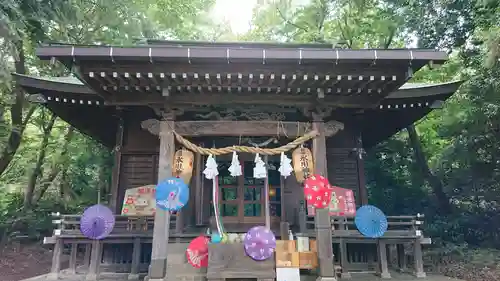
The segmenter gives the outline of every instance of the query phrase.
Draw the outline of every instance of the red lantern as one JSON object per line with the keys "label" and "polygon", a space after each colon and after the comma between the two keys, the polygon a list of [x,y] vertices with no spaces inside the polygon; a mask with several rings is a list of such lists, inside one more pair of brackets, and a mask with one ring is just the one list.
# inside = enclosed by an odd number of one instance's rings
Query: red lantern
{"label": "red lantern", "polygon": [[313,175],[305,180],[304,185],[304,191],[306,202],[311,205],[315,208],[325,208],[329,206],[331,199],[331,191],[332,187],[331,186],[326,178],[320,175]]}

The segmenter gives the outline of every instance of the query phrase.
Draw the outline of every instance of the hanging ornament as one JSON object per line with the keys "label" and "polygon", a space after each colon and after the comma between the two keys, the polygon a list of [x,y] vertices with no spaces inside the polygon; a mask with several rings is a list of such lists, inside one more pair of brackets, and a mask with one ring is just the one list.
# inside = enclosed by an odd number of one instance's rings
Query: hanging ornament
{"label": "hanging ornament", "polygon": [[237,155],[236,151],[233,151],[232,160],[230,167],[228,169],[232,177],[237,177],[242,175],[242,168]]}
{"label": "hanging ornament", "polygon": [[254,173],[254,178],[266,178],[267,176],[267,170],[264,162],[261,158],[259,154],[257,153],[255,157],[255,166],[253,171]]}
{"label": "hanging ornament", "polygon": [[193,167],[194,155],[191,151],[184,149],[180,149],[175,152],[173,166],[174,167],[173,172],[173,176],[182,179],[184,183],[189,184],[192,176]]}
{"label": "hanging ornament", "polygon": [[307,148],[303,147],[299,147],[293,151],[292,155],[294,172],[298,182],[303,182],[307,177],[309,175],[314,171],[314,166],[313,159],[311,151]]}
{"label": "hanging ornament", "polygon": [[212,190],[213,206],[215,214],[216,222],[218,233],[223,233],[223,228],[221,224],[220,214],[219,209],[219,198],[218,175],[219,173],[217,168],[217,164],[212,154],[210,154],[207,159],[206,163],[206,167],[203,172],[206,178],[212,181]]}
{"label": "hanging ornament", "polygon": [[219,173],[217,168],[217,164],[212,154],[210,154],[207,159],[206,163],[206,167],[203,173],[207,179],[211,180],[215,179],[216,175],[217,177]]}
{"label": "hanging ornament", "polygon": [[286,178],[292,174],[293,169],[291,165],[291,159],[290,159],[286,156],[284,152],[282,152],[280,158],[280,166],[278,170],[283,177]]}
{"label": "hanging ornament", "polygon": [[221,243],[222,239],[222,236],[218,233],[212,233],[211,236],[211,243],[216,244],[217,244]]}

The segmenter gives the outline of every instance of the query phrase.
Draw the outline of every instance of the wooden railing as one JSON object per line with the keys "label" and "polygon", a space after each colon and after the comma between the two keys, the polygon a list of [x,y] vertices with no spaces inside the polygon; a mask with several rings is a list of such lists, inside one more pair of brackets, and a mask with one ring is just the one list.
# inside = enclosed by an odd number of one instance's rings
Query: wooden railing
{"label": "wooden railing", "polygon": [[[381,238],[375,239],[368,238],[362,235],[357,229],[354,222],[354,218],[338,217],[331,217],[332,231],[332,238],[336,262],[341,266],[343,278],[350,278],[350,272],[363,271],[374,271],[384,278],[390,278],[389,267],[395,266],[400,271],[406,271],[408,262],[412,260],[414,266],[413,273],[418,277],[426,277],[423,268],[422,245],[431,243],[431,238],[425,238],[421,229],[423,223],[424,216],[420,214],[412,216],[387,216],[388,224],[388,229]],[[301,209],[299,213],[299,217],[300,233],[297,235],[314,238],[316,236],[315,229],[314,217],[305,215],[305,210]],[[413,247],[411,255],[406,255],[405,248]],[[393,258],[388,254],[395,254]]]}
{"label": "wooden railing", "polygon": [[[127,274],[129,278],[137,279],[141,272],[146,272],[150,262],[151,245],[153,235],[154,217],[140,217],[115,215],[115,225],[110,235],[105,239],[97,241],[86,238],[80,231],[80,215],[63,215],[53,214],[55,228],[51,237],[44,238],[44,244],[53,244],[54,248],[51,272],[48,277],[56,281],[61,271],[61,259],[65,248],[69,248],[70,255],[68,273],[73,274],[81,273],[87,275],[86,279],[95,280],[100,272],[104,271]],[[176,216],[171,216],[169,243],[181,243],[190,241],[199,234],[184,234],[176,232]],[[77,264],[78,257],[81,253],[83,257],[82,262]]]}
{"label": "wooden railing", "polygon": [[[84,237],[80,230],[80,216],[54,214],[55,229],[53,235],[44,239],[44,244],[54,244],[52,267],[49,277],[55,280],[59,277],[61,270],[61,260],[64,250],[69,250],[69,267],[67,272],[71,274],[85,274],[87,280],[97,280],[99,272],[112,272],[116,274],[126,274],[130,280],[138,278],[139,274],[146,273],[151,260],[151,246],[153,234],[154,217],[115,216],[115,226],[109,237],[103,240],[95,241]],[[423,215],[414,216],[388,216],[388,230],[382,238],[372,239],[362,236],[356,228],[352,218],[332,217],[331,221],[333,230],[332,237],[335,262],[341,269],[343,277],[349,278],[351,272],[364,271],[374,271],[386,278],[390,277],[389,271],[390,261],[396,260],[398,270],[405,271],[407,262],[414,261],[414,274],[419,277],[424,277],[422,258],[422,244],[430,244],[430,239],[424,237],[420,228],[423,223]],[[201,234],[202,230],[194,230],[189,233],[179,233],[175,231],[175,216],[172,217],[169,243],[178,243],[181,248],[186,247],[192,239]],[[302,230],[296,236],[315,237],[314,217],[308,217],[302,214],[300,225]],[[412,248],[409,255],[404,251],[408,246]],[[394,258],[388,258],[388,254],[395,253]]]}

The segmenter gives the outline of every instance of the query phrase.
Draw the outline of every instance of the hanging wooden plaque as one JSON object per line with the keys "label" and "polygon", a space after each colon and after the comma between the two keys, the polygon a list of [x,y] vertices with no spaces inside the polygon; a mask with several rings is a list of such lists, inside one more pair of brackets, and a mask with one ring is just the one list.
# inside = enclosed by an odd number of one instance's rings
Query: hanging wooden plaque
{"label": "hanging wooden plaque", "polygon": [[177,150],[174,156],[173,168],[173,176],[183,179],[184,182],[189,185],[192,176],[193,168],[194,154],[190,151],[185,149]]}
{"label": "hanging wooden plaque", "polygon": [[[329,205],[329,216],[348,217],[355,217],[356,213],[356,204],[354,194],[352,190],[338,187],[334,186],[332,189],[331,201]],[[307,216],[315,216],[315,208],[309,204],[307,207]]]}
{"label": "hanging wooden plaque", "polygon": [[292,159],[294,171],[297,181],[301,183],[305,180],[306,174],[310,174],[314,172],[314,168],[313,157],[311,151],[307,148],[303,147],[299,147],[293,151],[292,155]]}
{"label": "hanging wooden plaque", "polygon": [[150,216],[154,215],[156,207],[155,193],[156,187],[155,185],[148,185],[139,187],[127,189],[125,192],[122,208],[121,215],[137,216]]}
{"label": "hanging wooden plaque", "polygon": [[356,213],[356,206],[353,192],[352,190],[338,187],[332,187],[332,194],[331,201],[329,207],[329,212],[331,216],[339,216],[354,217]]}

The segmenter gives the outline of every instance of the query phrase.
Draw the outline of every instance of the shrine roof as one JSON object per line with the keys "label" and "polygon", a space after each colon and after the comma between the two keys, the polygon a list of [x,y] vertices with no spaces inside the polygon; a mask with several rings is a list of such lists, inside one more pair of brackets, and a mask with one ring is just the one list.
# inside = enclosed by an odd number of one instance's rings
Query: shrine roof
{"label": "shrine roof", "polygon": [[[16,81],[31,95],[31,100],[41,98],[44,104],[64,120],[71,124],[81,131],[98,140],[110,148],[114,146],[117,123],[115,105],[108,105],[103,98],[76,77],[36,77],[17,74],[13,74]],[[364,110],[361,124],[364,146],[368,148],[391,136],[403,128],[423,117],[434,108],[439,108],[445,100],[457,90],[461,83],[458,81],[446,83],[435,84],[415,83],[407,83],[384,98],[376,107]]]}
{"label": "shrine roof", "polygon": [[102,60],[114,63],[127,60],[154,62],[172,61],[183,62],[188,64],[207,63],[222,59],[225,63],[251,62],[266,63],[292,62],[299,64],[358,62],[380,63],[389,62],[409,62],[419,65],[432,61],[436,63],[443,63],[448,59],[447,53],[433,49],[410,48],[392,49],[347,49],[337,48],[330,44],[267,43],[251,42],[201,42],[179,41],[148,40],[146,45],[142,44],[129,46],[93,45],[72,45],[56,43],[43,45],[36,50],[36,55],[42,59],[50,59],[55,58],[62,61],[69,60],[74,62],[86,60]]}
{"label": "shrine roof", "polygon": [[60,62],[77,75],[79,79],[110,104],[125,106],[130,105],[163,104],[166,97],[175,99],[177,104],[211,104],[215,101],[229,100],[244,104],[257,102],[261,104],[280,102],[289,104],[308,103],[312,100],[325,105],[347,108],[371,108],[377,106],[385,97],[399,88],[409,80],[416,71],[428,64],[439,65],[447,61],[447,53],[431,49],[344,49],[328,44],[267,43],[251,42],[202,42],[146,40],[141,44],[129,46],[78,45],[52,44],[39,47],[35,53],[41,59]]}

